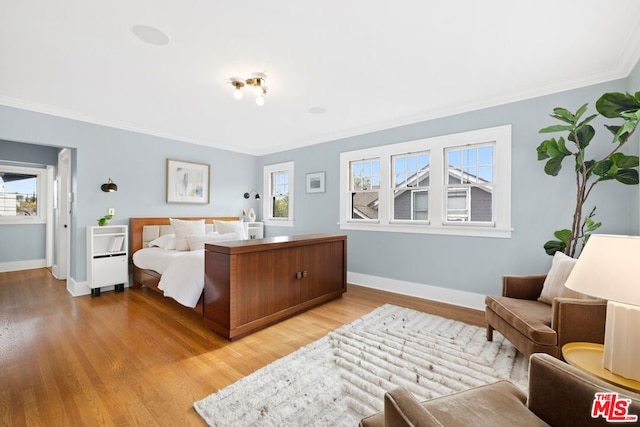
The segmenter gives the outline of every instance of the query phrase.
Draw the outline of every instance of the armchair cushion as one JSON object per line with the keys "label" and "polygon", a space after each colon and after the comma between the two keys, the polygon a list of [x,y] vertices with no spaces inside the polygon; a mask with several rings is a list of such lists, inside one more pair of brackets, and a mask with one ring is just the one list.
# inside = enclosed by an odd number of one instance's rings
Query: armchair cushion
{"label": "armchair cushion", "polygon": [[500,296],[487,296],[485,299],[486,306],[490,309],[497,315],[531,341],[543,345],[556,345],[556,332],[551,327],[552,315],[552,311],[549,306],[536,301],[519,299]]}

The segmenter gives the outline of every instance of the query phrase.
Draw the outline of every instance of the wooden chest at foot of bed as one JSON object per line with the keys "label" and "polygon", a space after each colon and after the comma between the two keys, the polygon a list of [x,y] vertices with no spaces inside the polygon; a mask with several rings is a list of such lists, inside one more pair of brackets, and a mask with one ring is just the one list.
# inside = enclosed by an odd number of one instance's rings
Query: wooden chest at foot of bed
{"label": "wooden chest at foot of bed", "polygon": [[347,239],[345,235],[316,234],[312,235],[285,236],[251,240],[223,242],[205,245],[204,323],[219,334],[229,339],[236,339],[342,295],[346,290]]}

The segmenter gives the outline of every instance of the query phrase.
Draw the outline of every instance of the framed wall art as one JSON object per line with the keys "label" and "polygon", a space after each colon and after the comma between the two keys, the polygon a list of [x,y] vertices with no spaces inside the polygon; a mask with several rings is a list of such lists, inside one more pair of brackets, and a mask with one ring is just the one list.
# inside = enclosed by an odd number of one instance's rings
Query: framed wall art
{"label": "framed wall art", "polygon": [[316,173],[310,173],[306,175],[306,193],[320,193],[325,192],[325,172],[318,172]]}
{"label": "framed wall art", "polygon": [[209,185],[210,179],[210,165],[185,161],[167,159],[166,190],[166,197],[167,203],[185,203],[208,204],[210,191]]}

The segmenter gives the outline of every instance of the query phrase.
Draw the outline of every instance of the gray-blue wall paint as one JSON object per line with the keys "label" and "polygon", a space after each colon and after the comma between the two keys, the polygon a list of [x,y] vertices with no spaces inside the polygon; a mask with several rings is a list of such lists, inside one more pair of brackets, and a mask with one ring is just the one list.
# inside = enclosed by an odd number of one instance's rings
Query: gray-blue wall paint
{"label": "gray-blue wall paint", "polygon": [[[39,260],[45,259],[46,255],[46,224],[10,225],[0,225],[0,263],[7,262]],[[56,166],[58,149],[54,147],[17,143],[0,139],[0,162],[5,161],[26,163],[30,166]]]}
{"label": "gray-blue wall paint", "polygon": [[[563,170],[560,176],[553,178],[543,172],[543,162],[537,161],[536,148],[544,138],[537,132],[541,128],[555,123],[549,116],[554,107],[561,106],[574,111],[587,101],[595,113],[595,102],[602,93],[627,90],[625,79],[556,94],[348,138],[266,156],[260,159],[260,166],[295,160],[295,224],[293,228],[268,227],[267,235],[315,232],[341,232],[338,225],[339,193],[339,158],[341,152],[508,124],[512,124],[512,225],[514,229],[511,239],[355,231],[348,231],[348,269],[352,272],[484,294],[500,292],[501,276],[505,274],[525,274],[546,272],[550,265],[550,257],[546,255],[542,247],[554,230],[570,226],[575,194],[575,182],[569,170]],[[589,206],[597,205],[598,219],[604,222],[600,232],[622,234],[639,234],[639,189],[606,181],[597,186],[589,201]],[[306,195],[304,185],[306,173],[326,171],[326,193]],[[594,157],[611,148],[609,134],[600,121],[594,122],[597,132],[590,150]],[[638,144],[629,144],[625,152],[638,154]]]}
{"label": "gray-blue wall paint", "polygon": [[[115,224],[128,224],[129,217],[152,216],[236,216],[249,205],[241,195],[259,182],[258,159],[254,156],[176,141],[8,107],[0,105],[0,139],[11,141],[59,147],[69,147],[73,149],[72,170],[72,190],[74,194],[74,201],[72,205],[70,275],[78,282],[86,279],[86,226],[96,225],[96,219],[107,213],[108,208],[115,208],[116,216],[111,222]],[[167,158],[211,164],[211,203],[205,205],[183,204],[166,204],[166,162]],[[111,176],[120,188],[114,193],[104,193],[99,188]]]}

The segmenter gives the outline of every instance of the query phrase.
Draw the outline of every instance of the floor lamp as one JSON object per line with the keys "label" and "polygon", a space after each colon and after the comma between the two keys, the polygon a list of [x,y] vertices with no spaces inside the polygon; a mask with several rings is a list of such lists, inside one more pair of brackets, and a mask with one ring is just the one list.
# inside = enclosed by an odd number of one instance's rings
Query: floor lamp
{"label": "floor lamp", "polygon": [[615,374],[636,381],[640,381],[640,321],[640,236],[592,235],[585,246],[565,284],[568,288],[591,296],[607,300],[607,306],[603,363],[603,367]]}

